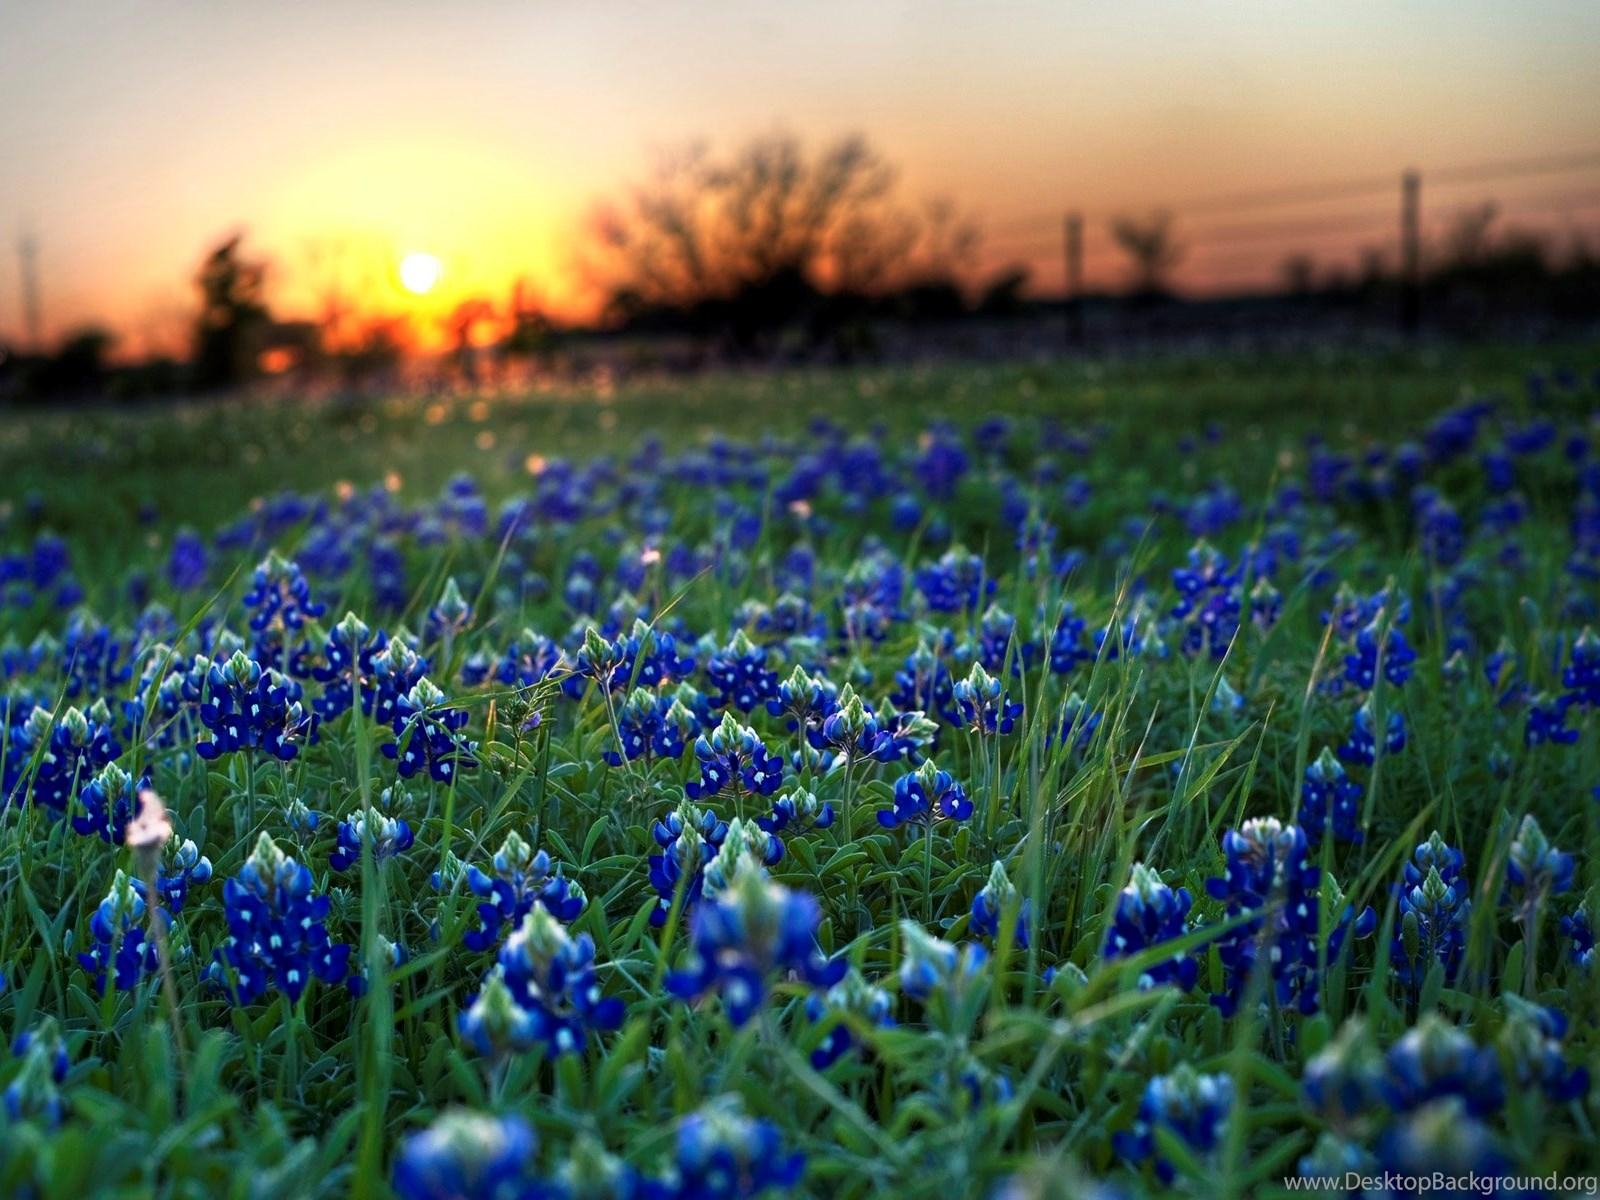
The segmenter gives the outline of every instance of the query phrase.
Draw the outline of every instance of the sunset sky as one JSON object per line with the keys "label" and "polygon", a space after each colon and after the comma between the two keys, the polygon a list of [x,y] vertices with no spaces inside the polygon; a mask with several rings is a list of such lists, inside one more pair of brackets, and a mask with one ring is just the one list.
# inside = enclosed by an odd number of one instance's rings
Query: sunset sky
{"label": "sunset sky", "polygon": [[[572,314],[591,301],[573,275],[575,251],[590,204],[642,174],[654,152],[700,137],[722,146],[781,128],[814,141],[861,131],[901,167],[905,196],[946,195],[983,220],[990,261],[1030,260],[1041,288],[1059,287],[1058,213],[1075,206],[1090,215],[1092,274],[1116,270],[1093,249],[1097,217],[1235,191],[1394,174],[1407,165],[1430,167],[1600,149],[1600,3],[1491,0],[1045,3],[614,3],[553,0],[281,4],[0,0],[0,338],[22,329],[16,239],[26,231],[37,239],[47,334],[95,320],[113,325],[135,351],[173,339],[193,302],[191,278],[205,248],[236,228],[273,263],[274,309],[307,316],[336,263],[357,303],[430,321],[470,293],[502,299],[520,276],[543,303]],[[1569,225],[1600,222],[1600,172],[1439,193],[1437,206],[1498,197]],[[1280,244],[1247,257],[1194,253],[1184,279],[1197,288],[1270,272]],[[438,259],[439,284],[423,298],[403,289],[399,264],[410,253]],[[1338,209],[1383,219],[1398,201],[1383,195]]]}

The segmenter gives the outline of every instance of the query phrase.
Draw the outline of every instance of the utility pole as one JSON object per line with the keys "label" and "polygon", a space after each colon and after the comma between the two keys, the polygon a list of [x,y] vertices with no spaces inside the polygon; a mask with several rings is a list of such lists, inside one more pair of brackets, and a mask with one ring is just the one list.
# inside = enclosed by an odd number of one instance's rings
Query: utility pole
{"label": "utility pole", "polygon": [[1420,173],[1414,169],[1409,169],[1402,174],[1401,243],[1401,282],[1400,320],[1401,332],[1407,336],[1413,336],[1419,331],[1421,312],[1420,184]]}
{"label": "utility pole", "polygon": [[24,324],[28,348],[33,354],[42,354],[44,350],[37,264],[38,252],[38,242],[31,234],[23,234],[18,243]]}
{"label": "utility pole", "polygon": [[1070,344],[1081,346],[1084,342],[1084,309],[1082,270],[1082,219],[1080,213],[1072,212],[1065,217],[1064,234],[1067,333]]}

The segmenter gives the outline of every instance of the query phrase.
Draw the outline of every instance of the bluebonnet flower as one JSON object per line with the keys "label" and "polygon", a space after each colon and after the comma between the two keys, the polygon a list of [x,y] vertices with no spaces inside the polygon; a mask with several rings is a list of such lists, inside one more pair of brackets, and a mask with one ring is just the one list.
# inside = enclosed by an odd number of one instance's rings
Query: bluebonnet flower
{"label": "bluebonnet flower", "polygon": [[65,1114],[65,1105],[60,1089],[70,1069],[70,1061],[66,1045],[54,1020],[46,1017],[33,1028],[18,1035],[11,1045],[11,1057],[22,1061],[22,1065],[3,1093],[3,1103],[10,1121],[24,1121],[39,1118],[50,1128],[59,1127]]}
{"label": "bluebonnet flower", "polygon": [[774,793],[782,783],[784,768],[782,757],[771,754],[753,730],[737,722],[730,713],[725,713],[720,725],[695,740],[695,753],[702,777],[685,785],[685,793],[689,799],[709,798],[729,789],[766,796]]}
{"label": "bluebonnet flower", "polygon": [[[90,924],[93,941],[92,950],[78,955],[78,960],[94,981],[98,991],[105,992],[110,971],[110,981],[116,990],[129,990],[136,986],[143,975],[154,972],[158,965],[157,947],[153,939],[147,937],[145,927],[147,908],[142,886],[118,869],[110,890],[98,906]],[[157,920],[169,920],[163,911]]]}
{"label": "bluebonnet flower", "polygon": [[716,708],[736,707],[740,712],[748,713],[778,697],[779,675],[768,666],[768,649],[754,643],[743,630],[739,630],[728,645],[709,657],[705,668],[707,677],[717,690],[711,702]]}
{"label": "bluebonnet flower", "polygon": [[1008,694],[1004,694],[1001,683],[989,675],[980,663],[974,663],[967,677],[955,683],[953,691],[954,700],[960,715],[960,724],[971,728],[981,734],[1010,734],[1023,710],[1021,703],[1012,703]]}
{"label": "bluebonnet flower", "polygon": [[1048,660],[1051,671],[1056,674],[1069,674],[1080,665],[1093,661],[1094,651],[1087,636],[1085,620],[1077,614],[1071,604],[1063,604],[1048,645]]}
{"label": "bluebonnet flower", "polygon": [[[1471,1107],[1460,1097],[1452,1096],[1430,1103],[1389,1124],[1377,1140],[1372,1178],[1394,1180],[1397,1185],[1386,1193],[1395,1200],[1421,1199],[1438,1192],[1420,1190],[1424,1181],[1465,1179],[1478,1182],[1474,1194],[1501,1200],[1533,1200],[1547,1193],[1524,1190],[1515,1182],[1513,1165],[1496,1147],[1487,1128],[1471,1114]],[[1419,1185],[1416,1191],[1410,1187],[1411,1181]]]}
{"label": "bluebonnet flower", "polygon": [[[1373,766],[1379,753],[1375,732],[1375,715],[1370,698],[1358,707],[1353,718],[1351,732],[1338,751],[1338,757],[1345,762]],[[1387,754],[1399,753],[1406,745],[1406,732],[1402,713],[1396,709],[1387,712],[1385,737],[1382,753]]]}
{"label": "bluebonnet flower", "polygon": [[686,968],[667,975],[667,991],[685,1001],[697,1001],[715,992],[731,1023],[743,1026],[760,1009],[773,979],[793,974],[812,987],[829,987],[840,981],[848,965],[844,959],[828,960],[819,949],[815,940],[822,913],[815,899],[807,893],[791,891],[771,880],[753,851],[734,847],[744,837],[740,822],[733,822],[715,865],[730,863],[714,891],[708,884],[704,900],[697,906],[691,920],[690,955]]}
{"label": "bluebonnet flower", "polygon": [[917,923],[903,919],[900,923],[902,943],[899,977],[902,993],[927,1005],[942,1005],[948,1010],[960,1011],[976,996],[981,985],[988,956],[983,947],[975,942],[956,945],[930,935]]}
{"label": "bluebonnet flower", "polygon": [[1560,931],[1571,942],[1570,955],[1573,962],[1583,969],[1592,969],[1595,958],[1594,951],[1595,945],[1594,924],[1586,907],[1580,907],[1572,913],[1561,918]]}
{"label": "bluebonnet flower", "polygon": [[205,585],[208,573],[208,556],[204,541],[190,529],[183,528],[174,535],[166,569],[167,581],[173,589],[180,592],[194,591]]}
{"label": "bluebonnet flower", "polygon": [[364,713],[380,725],[394,726],[401,717],[401,704],[414,688],[425,679],[429,664],[428,660],[419,656],[411,649],[403,636],[397,634],[371,655],[371,675],[368,686],[362,688],[360,699]]}
{"label": "bluebonnet flower", "polygon": [[1189,551],[1186,567],[1175,569],[1171,575],[1179,594],[1179,601],[1170,614],[1183,628],[1182,650],[1191,656],[1203,654],[1219,659],[1225,655],[1239,626],[1242,603],[1240,591],[1241,570],[1229,564],[1227,557],[1202,540]]}
{"label": "bluebonnet flower", "polygon": [[64,814],[76,788],[118,757],[122,749],[112,729],[111,718],[103,701],[97,701],[87,713],[71,705],[58,717],[36,706],[19,729],[12,731],[14,764],[8,771],[5,786],[8,795],[15,787],[22,768],[35,759],[31,798],[56,814]]}
{"label": "bluebonnet flower", "polygon": [[443,693],[424,676],[396,704],[393,725],[396,741],[382,744],[383,755],[396,761],[400,777],[410,778],[425,769],[431,778],[440,783],[450,784],[458,769],[470,770],[476,767],[476,744],[460,735],[470,716],[465,709],[449,707]]}
{"label": "bluebonnet flower", "polygon": [[121,688],[133,675],[132,663],[125,657],[128,648],[125,642],[113,634],[110,628],[85,610],[77,610],[68,620],[57,654],[65,678],[63,692],[68,699],[83,695],[96,698]]}
{"label": "bluebonnet flower", "polygon": [[957,435],[949,426],[941,425],[925,431],[919,439],[919,453],[914,462],[915,475],[927,494],[934,499],[947,499],[954,495],[957,485],[969,466],[968,457]]}
{"label": "bluebonnet flower", "polygon": [[1455,509],[1441,497],[1435,495],[1427,498],[1420,506],[1417,514],[1419,539],[1423,553],[1434,564],[1445,567],[1452,566],[1460,560],[1466,541],[1463,523]]}
{"label": "bluebonnet flower", "polygon": [[857,1025],[880,1028],[894,1026],[890,996],[884,989],[867,983],[855,969],[850,969],[842,980],[824,990],[813,991],[807,999],[806,1016],[815,1024],[827,1024],[822,1039],[812,1052],[810,1059],[813,1069],[824,1070],[858,1046]]}
{"label": "bluebonnet flower", "polygon": [[470,891],[482,901],[478,906],[479,927],[464,934],[462,943],[471,951],[481,951],[496,945],[503,929],[518,927],[537,902],[565,923],[576,919],[588,902],[580,885],[566,878],[544,849],[536,853],[528,842],[512,830],[492,858],[490,874],[474,866],[465,869],[465,880]]}
{"label": "bluebonnet flower", "polygon": [[1223,933],[1216,943],[1226,974],[1225,991],[1211,997],[1225,1016],[1234,1014],[1260,957],[1266,951],[1270,980],[1278,1003],[1295,1003],[1302,1013],[1314,1012],[1317,1004],[1316,940],[1319,935],[1320,871],[1308,862],[1306,835],[1296,824],[1284,825],[1274,818],[1257,818],[1223,834],[1222,844],[1226,857],[1225,876],[1206,880],[1210,896],[1226,903],[1227,917],[1253,916]]}
{"label": "bluebonnet flower", "polygon": [[1453,980],[1463,958],[1470,905],[1468,882],[1462,877],[1463,855],[1447,845],[1436,830],[1427,842],[1420,844],[1405,869],[1405,878],[1398,895],[1399,920],[1389,954],[1399,980],[1410,989],[1419,988],[1435,962],[1442,966],[1446,981]]}
{"label": "bluebonnet flower", "polygon": [[978,555],[967,552],[964,547],[956,546],[946,551],[937,562],[918,569],[915,581],[929,609],[934,612],[955,613],[975,610],[982,600],[993,594],[997,583],[986,574],[984,562]]}
{"label": "bluebonnet flower", "polygon": [[1157,1176],[1168,1185],[1176,1178],[1175,1168],[1158,1151],[1155,1134],[1158,1128],[1170,1131],[1202,1159],[1214,1151],[1223,1138],[1234,1102],[1234,1087],[1231,1077],[1221,1074],[1208,1075],[1197,1073],[1189,1064],[1181,1064],[1170,1073],[1151,1078],[1143,1093],[1134,1127],[1113,1136],[1113,1149],[1127,1162],[1136,1165],[1153,1159]]}
{"label": "bluebonnet flower", "polygon": [[1587,1068],[1569,1066],[1563,1055],[1561,1043],[1568,1030],[1567,1018],[1558,1010],[1533,1003],[1508,992],[1503,998],[1507,1018],[1499,1033],[1498,1042],[1511,1082],[1523,1089],[1538,1087],[1552,1101],[1560,1103],[1584,1097],[1589,1089],[1590,1077]]}
{"label": "bluebonnet flower", "polygon": [[777,846],[780,858],[783,851],[782,833],[794,836],[816,829],[829,828],[834,823],[836,815],[832,803],[819,801],[814,793],[797,787],[776,799],[769,816],[756,819],[758,827],[767,834]]}
{"label": "bluebonnet flower", "polygon": [[678,654],[676,638],[670,633],[652,628],[641,620],[635,620],[631,634],[609,642],[592,625],[586,632],[572,673],[563,682],[563,690],[571,699],[581,698],[589,680],[599,681],[607,690],[618,691],[634,685],[652,688],[686,678],[695,670],[695,658]]}
{"label": "bluebonnet flower", "polygon": [[495,1116],[452,1110],[439,1117],[430,1127],[403,1139],[394,1167],[392,1187],[401,1200],[531,1200],[540,1194],[535,1176],[536,1132],[522,1117],[514,1114]]}
{"label": "bluebonnet flower", "polygon": [[778,685],[776,694],[767,700],[767,710],[773,716],[787,718],[786,723],[789,730],[808,730],[836,707],[838,688],[825,678],[813,677],[798,663],[787,678]]}
{"label": "bluebonnet flower", "polygon": [[261,632],[273,628],[292,631],[301,629],[308,619],[314,619],[325,613],[325,606],[312,600],[308,583],[298,565],[273,551],[256,568],[250,589],[243,598],[243,603],[254,611],[249,623],[252,631]]}
{"label": "bluebonnet flower", "polygon": [[1031,917],[1031,900],[1020,897],[1018,890],[1011,882],[1002,862],[993,862],[986,884],[976,893],[972,904],[969,928],[973,934],[998,941],[1000,920],[1009,905],[1016,905],[1013,941],[1018,948],[1026,949],[1029,944]]}
{"label": "bluebonnet flower", "polygon": [[72,817],[73,829],[81,836],[94,836],[113,845],[121,845],[129,822],[136,813],[138,791],[149,786],[149,780],[136,781],[116,763],[108,763],[84,785],[77,798],[84,812]]}
{"label": "bluebonnet flower", "polygon": [[426,635],[430,638],[440,638],[453,639],[468,628],[472,620],[473,613],[471,605],[465,598],[455,578],[451,576],[447,579],[439,600],[429,609],[426,624]]}
{"label": "bluebonnet flower", "polygon": [[202,854],[192,840],[184,839],[171,854],[170,864],[163,864],[158,872],[157,887],[169,912],[175,915],[182,913],[191,887],[206,884],[212,878],[213,868],[210,859]]}
{"label": "bluebonnet flower", "polygon": [[1510,846],[1506,866],[1506,883],[1508,896],[1515,902],[1520,917],[1537,910],[1547,897],[1564,893],[1572,887],[1575,869],[1574,857],[1551,844],[1534,816],[1528,813],[1523,819]]}
{"label": "bluebonnet flower", "polygon": [[830,711],[817,726],[807,732],[808,743],[818,750],[833,750],[848,763],[870,758],[892,758],[891,738],[882,730],[872,710],[863,703],[852,684],[846,683],[840,690]]}
{"label": "bluebonnet flower", "polygon": [[1038,645],[1016,637],[1016,617],[992,603],[984,613],[979,626],[978,659],[990,672],[1003,673],[1008,655],[1011,660],[1012,674],[1020,674],[1026,666],[1030,666],[1038,655]]}
{"label": "bluebonnet flower", "polygon": [[1324,748],[1316,760],[1307,767],[1302,790],[1298,821],[1312,845],[1318,844],[1331,819],[1332,835],[1339,841],[1359,844],[1365,837],[1359,825],[1359,803],[1363,793],[1361,785],[1352,779],[1330,749]]}
{"label": "bluebonnet flower", "polygon": [[503,685],[528,687],[541,682],[557,674],[566,664],[562,650],[555,641],[530,629],[524,629],[509,644],[495,663],[492,672],[494,678]]}
{"label": "bluebonnet flower", "polygon": [[311,871],[283,853],[265,832],[238,874],[224,882],[224,901],[229,934],[209,972],[212,979],[231,993],[238,1004],[250,1004],[272,989],[280,990],[291,1004],[296,1004],[314,977],[329,985],[344,982],[349,972],[350,945],[332,943],[325,924],[329,909],[328,898],[313,893]]}
{"label": "bluebonnet flower", "polygon": [[266,669],[239,649],[224,663],[213,662],[208,671],[206,685],[210,699],[199,707],[200,721],[212,735],[212,740],[195,745],[196,753],[208,761],[242,750],[258,750],[287,762],[297,756],[301,741],[315,740],[317,717],[306,711],[299,698],[300,685],[273,669]]}
{"label": "bluebonnet flower", "polygon": [[1347,1020],[1336,1037],[1306,1063],[1301,1082],[1310,1108],[1333,1129],[1349,1134],[1362,1118],[1383,1104],[1384,1057],[1378,1048],[1371,1033],[1360,1019]]}
{"label": "bluebonnet flower", "polygon": [[1249,595],[1249,603],[1251,619],[1256,628],[1264,632],[1268,631],[1276,625],[1282,613],[1282,595],[1269,578],[1262,576],[1253,586]]}
{"label": "bluebonnet flower", "polygon": [[884,828],[893,829],[905,824],[926,825],[946,820],[965,821],[971,817],[974,808],[964,788],[947,771],[939,770],[932,760],[927,760],[916,770],[900,777],[894,785],[892,808],[878,811],[877,819]]}
{"label": "bluebonnet flower", "polygon": [[694,714],[672,695],[661,695],[644,688],[636,688],[616,711],[620,751],[608,749],[604,753],[605,760],[614,767],[641,758],[682,758],[689,735],[698,725]]}
{"label": "bluebonnet flower", "polygon": [[919,710],[902,712],[887,711],[881,718],[875,718],[879,728],[872,757],[880,762],[906,761],[909,765],[918,765],[924,760],[924,752],[933,744],[938,732],[938,724]]}
{"label": "bluebonnet flower", "polygon": [[[1061,745],[1070,747],[1079,754],[1089,748],[1103,720],[1104,712],[1097,710],[1090,710],[1084,697],[1074,690],[1062,703],[1059,737]],[[1055,731],[1048,731],[1045,744],[1047,748],[1057,743]]]}
{"label": "bluebonnet flower", "polygon": [[785,1149],[777,1126],[763,1118],[753,1118],[745,1114],[736,1095],[720,1096],[679,1121],[676,1138],[676,1150],[670,1186],[677,1200],[734,1200],[757,1196],[770,1189],[791,1189],[799,1183],[805,1168],[805,1155]]}
{"label": "bluebonnet flower", "polygon": [[589,934],[574,936],[543,906],[535,905],[501,948],[485,989],[459,1017],[460,1032],[480,1053],[496,1055],[542,1046],[551,1057],[581,1050],[589,1034],[618,1029],[625,1013],[621,999],[603,996],[594,971],[595,947]]}
{"label": "bluebonnet flower", "polygon": [[405,820],[381,812],[371,805],[364,810],[354,811],[338,825],[337,846],[330,856],[329,864],[334,870],[342,872],[360,868],[363,843],[370,843],[374,864],[404,852],[415,842],[413,832]]}
{"label": "bluebonnet flower", "polygon": [[1565,695],[1552,698],[1542,693],[1533,698],[1529,704],[1524,731],[1524,744],[1530,748],[1545,744],[1558,745],[1572,745],[1578,741],[1579,731],[1567,725],[1568,714],[1573,702],[1571,696]]}
{"label": "bluebonnet flower", "polygon": [[[1155,870],[1143,864],[1134,864],[1130,883],[1119,892],[1106,933],[1103,956],[1111,961],[1135,955],[1183,936],[1186,932],[1185,923],[1193,905],[1192,896],[1186,888],[1173,889],[1162,881]],[[1171,984],[1186,992],[1194,986],[1198,975],[1198,965],[1188,953],[1181,952],[1147,966],[1139,978],[1140,989]]]}
{"label": "bluebonnet flower", "polygon": [[889,699],[900,709],[935,713],[942,719],[953,724],[958,720],[954,699],[954,679],[949,668],[927,639],[923,637],[895,675],[895,688]]}
{"label": "bluebonnet flower", "polygon": [[363,711],[371,712],[374,697],[365,694],[372,685],[375,657],[387,647],[389,638],[380,630],[375,634],[353,612],[348,614],[331,630],[325,642],[322,663],[312,669],[312,677],[324,686],[322,693],[312,704],[322,721],[331,720],[354,707],[357,686],[363,690]]}
{"label": "bluebonnet flower", "polygon": [[321,815],[311,808],[300,798],[293,798],[284,806],[283,815],[284,823],[296,840],[302,843],[309,842],[314,836],[321,823]]}
{"label": "bluebonnet flower", "polygon": [[1568,663],[1563,670],[1562,681],[1574,701],[1587,707],[1600,706],[1600,636],[1587,626],[1571,646]]}
{"label": "bluebonnet flower", "polygon": [[658,898],[651,912],[650,923],[657,928],[664,925],[676,895],[682,888],[682,909],[689,912],[699,902],[704,888],[704,868],[717,853],[727,834],[728,826],[717,819],[714,813],[702,810],[686,801],[653,825],[651,834],[662,852],[649,857],[649,878]]}
{"label": "bluebonnet flower", "polygon": [[1433,1013],[1424,1015],[1417,1026],[1407,1031],[1386,1053],[1384,1077],[1379,1087],[1385,1103],[1397,1113],[1412,1112],[1436,1100],[1457,1096],[1474,1116],[1482,1116],[1497,1110],[1504,1101],[1504,1083],[1498,1058],[1493,1048],[1479,1048],[1468,1034]]}
{"label": "bluebonnet flower", "polygon": [[1390,685],[1401,686],[1409,679],[1416,655],[1397,624],[1392,624],[1386,629],[1380,625],[1381,614],[1360,629],[1356,636],[1355,649],[1346,659],[1345,679],[1359,690],[1368,691],[1375,686],[1380,664],[1385,679]]}
{"label": "bluebonnet flower", "polygon": [[1212,712],[1226,717],[1242,712],[1245,706],[1245,698],[1230,683],[1225,676],[1219,676],[1214,689],[1210,706]]}

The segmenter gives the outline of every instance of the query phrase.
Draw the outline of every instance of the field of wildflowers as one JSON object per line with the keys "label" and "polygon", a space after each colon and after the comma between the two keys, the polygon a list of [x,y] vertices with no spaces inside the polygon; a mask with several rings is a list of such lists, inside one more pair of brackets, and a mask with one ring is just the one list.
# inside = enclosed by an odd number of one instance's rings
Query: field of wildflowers
{"label": "field of wildflowers", "polygon": [[[1341,359],[1283,370],[1226,363],[782,376],[562,397],[221,406],[16,422],[2,435],[0,833],[0,1195],[462,1198],[1272,1195],[1290,1178],[1386,1176],[1325,1194],[1428,1195],[1416,1176],[1595,1174],[1600,1005],[1593,955],[1600,849],[1600,362],[1585,351],[1541,358],[1484,352],[1453,359]],[[1471,1194],[1545,1195],[1528,1181],[1493,1183]]]}

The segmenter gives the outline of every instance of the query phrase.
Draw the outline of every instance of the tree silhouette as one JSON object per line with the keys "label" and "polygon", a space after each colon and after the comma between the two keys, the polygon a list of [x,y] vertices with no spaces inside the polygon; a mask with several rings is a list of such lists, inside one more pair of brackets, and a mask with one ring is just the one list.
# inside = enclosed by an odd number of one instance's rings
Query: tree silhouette
{"label": "tree silhouette", "polygon": [[1124,215],[1113,218],[1110,224],[1110,233],[1115,244],[1130,258],[1133,275],[1133,291],[1136,297],[1151,298],[1167,295],[1168,276],[1182,256],[1182,249],[1176,240],[1171,213],[1158,211],[1143,217]]}
{"label": "tree silhouette", "polygon": [[635,189],[623,203],[600,206],[593,215],[593,250],[588,272],[607,297],[612,322],[639,327],[674,327],[719,337],[738,352],[765,348],[775,331],[804,324],[814,329],[860,307],[838,299],[881,296],[895,290],[940,284],[959,297],[955,274],[970,258],[977,232],[948,205],[933,205],[919,218],[894,203],[894,171],[863,138],[847,137],[811,154],[792,136],[780,134],[758,138],[726,157],[713,156],[702,144],[662,160],[651,182]]}
{"label": "tree silhouette", "polygon": [[195,386],[203,391],[232,387],[253,377],[257,371],[257,357],[271,320],[263,298],[266,270],[264,263],[245,260],[240,253],[242,235],[232,235],[208,254],[195,281],[202,299],[196,327],[193,373]]}

